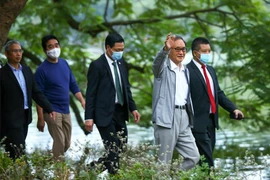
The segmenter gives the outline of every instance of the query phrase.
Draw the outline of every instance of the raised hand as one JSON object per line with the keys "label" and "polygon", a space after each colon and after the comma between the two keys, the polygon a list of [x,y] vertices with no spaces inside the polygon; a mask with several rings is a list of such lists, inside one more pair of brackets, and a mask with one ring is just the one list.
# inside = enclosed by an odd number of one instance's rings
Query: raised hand
{"label": "raised hand", "polygon": [[175,36],[171,34],[173,33],[170,32],[167,36],[165,41],[164,44],[165,44],[163,50],[166,51],[170,50],[170,49],[173,45],[174,44],[174,40]]}

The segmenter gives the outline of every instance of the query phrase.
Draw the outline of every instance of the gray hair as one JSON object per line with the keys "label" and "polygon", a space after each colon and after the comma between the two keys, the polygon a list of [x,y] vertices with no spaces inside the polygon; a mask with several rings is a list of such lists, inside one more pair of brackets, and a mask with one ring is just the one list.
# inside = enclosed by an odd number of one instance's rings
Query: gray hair
{"label": "gray hair", "polygon": [[10,40],[5,44],[4,48],[5,52],[9,51],[10,50],[10,46],[14,44],[17,44],[21,46],[21,43],[18,41],[14,40]]}

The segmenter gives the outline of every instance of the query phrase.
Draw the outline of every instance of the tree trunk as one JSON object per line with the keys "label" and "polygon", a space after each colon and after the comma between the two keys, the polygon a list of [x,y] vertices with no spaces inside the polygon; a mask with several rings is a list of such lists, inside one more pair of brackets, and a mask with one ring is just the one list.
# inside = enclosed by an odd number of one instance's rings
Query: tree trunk
{"label": "tree trunk", "polygon": [[2,49],[7,39],[8,35],[9,32],[12,25],[15,21],[17,17],[20,13],[26,4],[27,0],[0,0],[0,50]]}
{"label": "tree trunk", "polygon": [[84,121],[81,116],[80,114],[81,114],[77,104],[76,104],[74,96],[73,98],[71,94],[70,96],[70,105],[73,111],[76,118],[78,124],[81,128],[86,136],[88,134],[90,133],[84,128]]}

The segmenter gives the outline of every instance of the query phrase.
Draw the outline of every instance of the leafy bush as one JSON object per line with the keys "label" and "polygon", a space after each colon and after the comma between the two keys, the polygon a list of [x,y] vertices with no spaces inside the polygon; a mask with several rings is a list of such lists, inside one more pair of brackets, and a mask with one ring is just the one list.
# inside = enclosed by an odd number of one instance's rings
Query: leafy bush
{"label": "leafy bush", "polygon": [[[83,180],[94,179],[123,180],[146,180],[151,179],[166,180],[170,179],[177,180],[202,180],[207,179],[218,180],[222,179],[231,180],[239,180],[255,174],[245,174],[245,170],[249,169],[258,170],[269,168],[270,156],[260,156],[261,158],[260,164],[257,162],[251,152],[247,151],[245,155],[242,159],[235,159],[234,168],[229,169],[223,168],[227,165],[219,165],[215,168],[209,171],[206,165],[198,166],[188,171],[183,171],[179,169],[179,164],[183,161],[182,157],[173,160],[170,165],[163,164],[158,162],[156,153],[159,147],[147,143],[135,145],[129,145],[121,155],[120,160],[120,169],[116,175],[112,175],[102,172],[98,169],[88,169],[86,163],[91,156],[91,161],[105,152],[100,148],[88,146],[88,144],[81,148],[81,152],[78,160],[69,159],[55,160],[50,152],[37,149],[32,154],[27,154],[14,161],[10,159],[3,149],[0,149],[0,180],[43,179],[58,180],[78,179]],[[77,151],[72,153],[78,154]]]}

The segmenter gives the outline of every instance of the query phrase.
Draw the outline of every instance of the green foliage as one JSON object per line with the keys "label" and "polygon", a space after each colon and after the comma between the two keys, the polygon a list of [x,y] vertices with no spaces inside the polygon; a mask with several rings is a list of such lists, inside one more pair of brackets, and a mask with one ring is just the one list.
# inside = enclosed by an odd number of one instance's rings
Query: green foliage
{"label": "green foliage", "polygon": [[[35,179],[57,180],[78,179],[88,180],[92,179],[125,180],[133,179],[131,180],[154,179],[165,180],[169,179],[182,180],[189,180],[208,179],[219,180],[224,179],[237,180],[245,178],[251,178],[261,172],[261,170],[269,168],[269,156],[264,156],[261,154],[256,154],[254,155],[252,151],[244,150],[235,157],[233,163],[224,161],[224,163],[218,163],[215,168],[208,170],[206,163],[201,166],[197,165],[195,168],[185,171],[179,169],[179,165],[183,161],[182,157],[177,158],[169,165],[158,162],[156,153],[159,147],[146,143],[145,143],[134,146],[128,146],[126,151],[120,155],[120,169],[116,175],[112,175],[102,172],[98,169],[88,169],[85,165],[89,158],[94,159],[101,155],[103,151],[98,147],[86,145],[85,147],[81,147],[80,152],[72,150],[79,157],[77,161],[65,158],[65,160],[55,160],[50,153],[36,149],[33,153],[27,154],[16,160],[13,162],[1,148],[0,153],[0,179],[4,180]],[[249,173],[248,170],[253,170],[253,173]],[[230,156],[229,154],[225,156]]]}
{"label": "green foliage", "polygon": [[2,152],[2,150],[0,150],[0,168],[1,166],[0,170],[0,174],[4,173],[7,168],[12,164],[12,160],[10,158],[9,159],[7,154]]}
{"label": "green foliage", "polygon": [[[149,127],[151,116],[151,100],[153,77],[151,68],[154,56],[163,45],[164,39],[169,32],[183,36],[187,43],[189,50],[191,41],[198,36],[206,36],[211,42],[211,46],[215,56],[213,63],[217,71],[220,82],[226,93],[248,117],[253,119],[246,128],[256,126],[255,130],[266,130],[267,121],[270,117],[269,110],[270,105],[269,84],[270,79],[268,71],[270,64],[269,58],[270,44],[269,39],[270,25],[269,2],[259,0],[241,0],[237,1],[225,0],[187,0],[179,1],[157,0],[142,1],[120,0],[111,1],[97,0],[82,0],[76,4],[73,0],[61,1],[36,1],[30,0],[14,24],[9,34],[9,38],[16,39],[22,42],[25,50],[24,57],[25,62],[35,70],[37,65],[42,62],[45,56],[40,44],[41,37],[47,34],[54,34],[61,40],[62,57],[68,59],[72,69],[83,92],[85,92],[87,81],[86,76],[89,63],[100,55],[104,49],[104,40],[108,31],[116,31],[122,34],[125,39],[126,47],[124,55],[130,71],[129,76],[135,100],[142,115],[141,125]],[[228,122],[227,114],[221,111],[221,118]],[[34,56],[39,61],[34,61]],[[101,49],[97,53],[96,49]]]}

